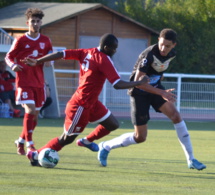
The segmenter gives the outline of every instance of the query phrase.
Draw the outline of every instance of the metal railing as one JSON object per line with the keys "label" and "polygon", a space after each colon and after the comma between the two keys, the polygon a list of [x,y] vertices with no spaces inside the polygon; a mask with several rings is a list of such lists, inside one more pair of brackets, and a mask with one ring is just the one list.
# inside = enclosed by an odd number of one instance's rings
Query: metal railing
{"label": "metal railing", "polygon": [[11,46],[14,39],[14,38],[7,33],[7,32],[0,28],[0,52],[5,53],[7,53],[9,50]]}
{"label": "metal railing", "polygon": [[14,39],[14,38],[7,33],[7,32],[0,28],[0,44],[3,45],[11,45]]}
{"label": "metal railing", "polygon": [[[181,74],[171,74],[167,73],[163,75],[165,79],[162,82],[166,89],[175,88],[175,92],[177,96],[176,106],[179,111],[184,119],[201,120],[215,120],[215,75]],[[105,105],[112,111],[114,115],[121,117],[130,117],[130,108],[129,97],[127,94],[127,90],[115,90],[109,82],[105,82],[102,92],[99,98],[103,103]],[[78,77],[72,74],[78,74],[80,70],[65,70],[55,69],[54,72],[57,73],[68,73],[68,78],[63,78],[57,77],[56,80],[59,100],[60,104],[61,112],[63,115],[66,103],[71,97],[72,94],[75,90],[78,84]],[[157,113],[151,108],[151,118],[167,118],[163,114]],[[129,80],[130,72],[119,72],[123,80]]]}

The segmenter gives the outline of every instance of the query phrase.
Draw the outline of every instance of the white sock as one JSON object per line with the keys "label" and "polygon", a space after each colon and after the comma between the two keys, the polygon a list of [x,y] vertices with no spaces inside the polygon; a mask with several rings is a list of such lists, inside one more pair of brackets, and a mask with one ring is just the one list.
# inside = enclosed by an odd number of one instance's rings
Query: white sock
{"label": "white sock", "polygon": [[26,143],[26,147],[28,147],[35,144],[34,143],[33,141],[29,141],[27,142]]}
{"label": "white sock", "polygon": [[192,145],[188,131],[186,125],[184,121],[179,122],[181,123],[174,124],[174,126],[176,130],[178,138],[183,150],[185,154],[188,164],[190,160],[194,159]]}
{"label": "white sock", "polygon": [[105,141],[103,145],[104,148],[109,151],[112,149],[118,148],[121,147],[125,147],[133,144],[137,144],[135,140],[134,139],[134,134],[133,132],[131,133],[126,133],[120,136],[108,141]]}
{"label": "white sock", "polygon": [[25,142],[25,140],[20,137],[19,136],[18,142],[24,144]]}
{"label": "white sock", "polygon": [[87,145],[93,142],[89,142],[85,136],[82,140],[84,143],[84,144],[88,144]]}

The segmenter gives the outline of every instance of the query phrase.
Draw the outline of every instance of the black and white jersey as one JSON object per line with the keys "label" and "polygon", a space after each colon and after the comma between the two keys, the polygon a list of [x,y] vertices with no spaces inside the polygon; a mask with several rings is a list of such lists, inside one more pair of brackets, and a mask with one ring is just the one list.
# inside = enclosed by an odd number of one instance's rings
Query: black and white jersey
{"label": "black and white jersey", "polygon": [[[171,50],[167,56],[161,56],[159,51],[158,44],[156,44],[151,46],[150,46],[146,49],[140,54],[130,77],[130,81],[133,81],[135,77],[136,71],[137,70],[138,70],[147,74],[146,75],[150,78],[150,85],[155,86],[153,87],[163,88],[160,83],[162,76],[165,71],[169,66],[170,61],[174,59],[176,55],[176,53],[174,49]],[[140,94],[144,92],[143,90],[135,88],[131,88],[133,89],[129,89],[129,93],[131,96],[134,89],[139,94],[140,92]]]}

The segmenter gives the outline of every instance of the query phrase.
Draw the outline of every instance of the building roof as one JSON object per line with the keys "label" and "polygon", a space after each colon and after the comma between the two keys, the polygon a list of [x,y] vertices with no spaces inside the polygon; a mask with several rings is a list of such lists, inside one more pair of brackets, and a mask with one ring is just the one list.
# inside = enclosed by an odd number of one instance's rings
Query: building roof
{"label": "building roof", "polygon": [[117,15],[126,19],[131,22],[136,24],[144,28],[153,34],[158,34],[158,32],[132,19],[101,4],[95,3],[51,3],[29,2],[19,2],[6,7],[0,9],[0,28],[7,29],[11,29],[28,30],[28,28],[26,24],[26,20],[24,14],[27,9],[32,7],[36,7],[42,9],[45,15],[43,19],[43,23],[41,28],[50,24],[65,20],[66,19],[77,16],[77,15],[88,12],[88,11],[93,10],[100,8],[103,8]]}

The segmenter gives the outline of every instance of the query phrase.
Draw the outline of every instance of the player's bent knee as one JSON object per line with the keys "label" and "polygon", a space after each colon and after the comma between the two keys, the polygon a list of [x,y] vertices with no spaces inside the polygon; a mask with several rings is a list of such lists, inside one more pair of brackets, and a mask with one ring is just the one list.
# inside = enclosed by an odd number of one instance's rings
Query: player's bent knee
{"label": "player's bent knee", "polygon": [[72,143],[78,135],[73,135],[69,136],[63,133],[58,139],[59,139],[59,142],[61,146],[64,146]]}
{"label": "player's bent knee", "polygon": [[113,124],[109,127],[109,129],[107,130],[112,131],[113,131],[119,128],[119,123],[118,122]]}
{"label": "player's bent knee", "polygon": [[182,120],[179,112],[175,112],[169,117],[171,121],[175,124],[178,123]]}
{"label": "player's bent knee", "polygon": [[137,143],[142,143],[146,141],[146,137],[136,137],[138,138],[135,137],[136,144]]}

